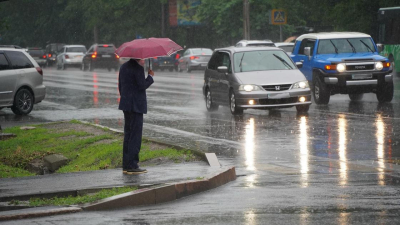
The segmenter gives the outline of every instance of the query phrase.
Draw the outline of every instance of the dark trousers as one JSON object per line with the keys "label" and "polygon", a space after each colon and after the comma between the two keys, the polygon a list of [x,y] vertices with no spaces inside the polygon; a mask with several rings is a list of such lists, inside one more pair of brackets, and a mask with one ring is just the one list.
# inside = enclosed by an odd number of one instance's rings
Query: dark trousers
{"label": "dark trousers", "polygon": [[139,167],[138,165],[139,159],[139,154],[141,146],[142,137],[143,123],[143,113],[138,113],[126,111],[123,111],[124,115],[125,122],[124,129],[123,155],[123,169],[135,169]]}

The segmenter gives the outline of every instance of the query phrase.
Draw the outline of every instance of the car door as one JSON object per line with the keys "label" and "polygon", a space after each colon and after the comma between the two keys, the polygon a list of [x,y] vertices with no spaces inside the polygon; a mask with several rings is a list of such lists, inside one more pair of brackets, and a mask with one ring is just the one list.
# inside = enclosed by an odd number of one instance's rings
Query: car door
{"label": "car door", "polygon": [[230,53],[228,52],[220,52],[220,59],[218,67],[219,66],[226,66],[228,69],[228,73],[220,73],[218,72],[219,81],[218,85],[219,84],[218,92],[219,96],[218,96],[220,100],[226,103],[228,102],[229,98],[229,88],[230,86],[229,81],[229,77],[232,72],[231,64]]}
{"label": "car door", "polygon": [[13,102],[13,98],[15,89],[17,83],[18,75],[14,69],[13,71],[9,62],[4,53],[5,52],[0,52],[0,103],[0,107],[4,106],[8,106]]}
{"label": "car door", "polygon": [[183,55],[182,60],[180,62],[181,69],[185,70],[186,69],[186,65],[187,65],[190,53],[190,49],[187,49]]}
{"label": "car door", "polygon": [[218,96],[219,88],[219,75],[217,71],[218,60],[219,61],[220,61],[220,57],[219,52],[215,52],[212,56],[208,64],[208,66],[205,72],[206,74],[207,82],[210,89],[212,99],[216,102],[219,102],[220,100]]}
{"label": "car door", "polygon": [[[315,39],[303,39],[300,45],[300,46],[297,59],[301,62],[303,63],[303,67],[299,69],[305,76],[307,79],[307,80],[311,81],[312,79],[312,69],[314,53],[316,41]],[[304,49],[305,47],[309,47],[311,48],[310,53],[312,55],[308,56],[304,54]]]}

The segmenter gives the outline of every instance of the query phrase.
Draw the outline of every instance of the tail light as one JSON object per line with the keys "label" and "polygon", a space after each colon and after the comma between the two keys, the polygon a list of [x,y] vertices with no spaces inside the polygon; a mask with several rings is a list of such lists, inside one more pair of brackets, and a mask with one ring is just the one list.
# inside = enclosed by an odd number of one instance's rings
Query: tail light
{"label": "tail light", "polygon": [[41,75],[43,76],[43,71],[40,67],[36,67],[37,72]]}
{"label": "tail light", "polygon": [[157,57],[153,57],[153,59],[157,59]]}
{"label": "tail light", "polygon": [[43,59],[46,59],[47,58],[46,55],[43,55]]}
{"label": "tail light", "polygon": [[179,59],[180,57],[179,53],[178,55],[177,53],[175,59]]}
{"label": "tail light", "polygon": [[48,57],[51,58],[52,56],[52,54],[48,54]]}
{"label": "tail light", "polygon": [[65,59],[69,59],[69,55],[65,55]]}
{"label": "tail light", "polygon": [[94,52],[91,56],[92,58],[96,58],[97,56],[97,52]]}
{"label": "tail light", "polygon": [[110,45],[103,45],[103,47],[108,47]]}
{"label": "tail light", "polygon": [[115,55],[115,56],[118,60],[120,57],[120,56],[116,54]]}
{"label": "tail light", "polygon": [[190,60],[199,59],[199,57],[197,56],[192,56],[191,55]]}

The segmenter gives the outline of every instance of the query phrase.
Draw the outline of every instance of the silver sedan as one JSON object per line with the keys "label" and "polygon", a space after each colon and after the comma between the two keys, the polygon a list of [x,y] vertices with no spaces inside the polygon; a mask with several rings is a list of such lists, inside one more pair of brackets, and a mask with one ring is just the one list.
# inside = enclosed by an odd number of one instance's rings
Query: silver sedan
{"label": "silver sedan", "polygon": [[181,71],[186,70],[188,72],[190,72],[195,69],[203,69],[207,68],[208,61],[209,61],[213,52],[211,49],[205,48],[188,48],[183,54],[181,58],[179,58],[178,71],[183,72]]}

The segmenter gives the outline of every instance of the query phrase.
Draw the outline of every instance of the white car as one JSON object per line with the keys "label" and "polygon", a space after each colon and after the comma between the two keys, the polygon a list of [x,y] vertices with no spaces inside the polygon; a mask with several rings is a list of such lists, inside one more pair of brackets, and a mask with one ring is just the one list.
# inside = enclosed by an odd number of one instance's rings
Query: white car
{"label": "white car", "polygon": [[256,47],[254,46],[261,47],[275,47],[274,41],[273,43],[271,40],[242,40],[238,42],[235,46],[238,47]]}
{"label": "white car", "polygon": [[25,115],[30,113],[33,108],[33,105],[40,102],[45,98],[46,88],[43,84],[43,71],[35,60],[23,49],[0,48],[0,109],[7,107],[11,109],[16,115]]}
{"label": "white car", "polygon": [[83,45],[65,45],[57,56],[57,69],[60,69],[65,70],[68,66],[81,67],[83,58],[87,50],[85,46]]}
{"label": "white car", "polygon": [[290,55],[292,52],[294,47],[294,43],[288,42],[277,42],[279,43],[275,43],[276,47],[283,49],[285,51]]}

